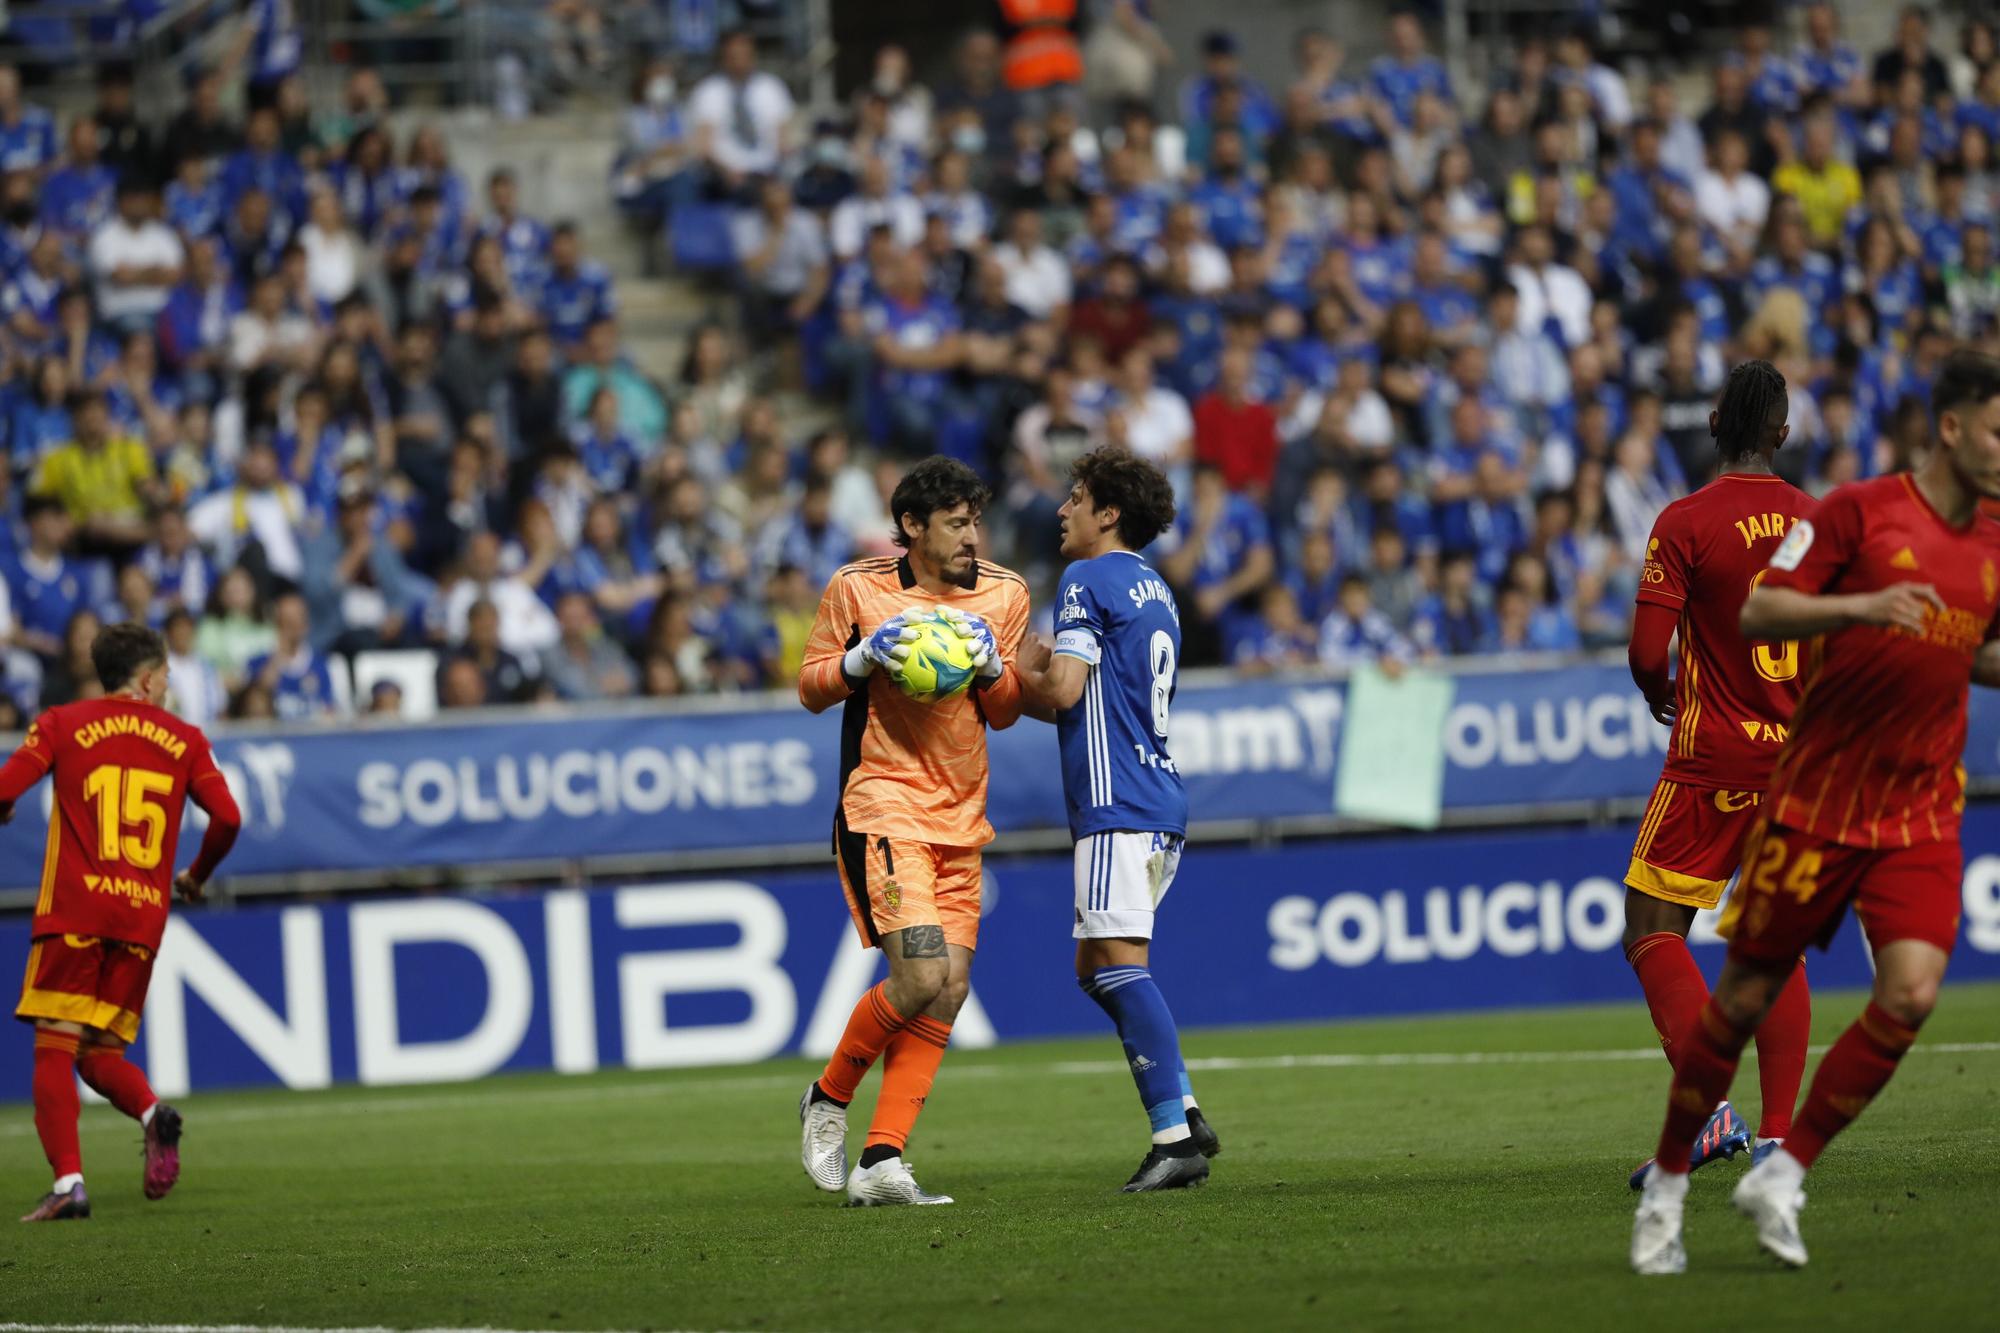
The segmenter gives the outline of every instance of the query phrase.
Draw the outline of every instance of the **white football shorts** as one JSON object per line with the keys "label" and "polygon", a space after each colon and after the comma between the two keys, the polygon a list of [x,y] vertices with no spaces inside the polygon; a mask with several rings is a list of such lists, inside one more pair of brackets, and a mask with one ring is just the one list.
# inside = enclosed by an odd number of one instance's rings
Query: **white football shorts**
{"label": "white football shorts", "polygon": [[1152,938],[1155,911],[1175,878],[1183,847],[1183,837],[1172,833],[1115,831],[1084,836],[1074,847],[1075,909],[1074,938]]}

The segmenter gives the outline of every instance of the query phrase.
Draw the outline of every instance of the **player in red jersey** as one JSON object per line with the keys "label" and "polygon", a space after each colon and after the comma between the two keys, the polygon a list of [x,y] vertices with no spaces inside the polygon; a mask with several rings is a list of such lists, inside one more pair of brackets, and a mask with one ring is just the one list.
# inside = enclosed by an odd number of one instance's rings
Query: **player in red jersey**
{"label": "player in red jersey", "polygon": [[1977,513],[1978,498],[2000,496],[2000,361],[1964,350],[1948,357],[1931,393],[1938,440],[1914,474],[1896,474],[1839,488],[1790,531],[1740,613],[1746,636],[1807,640],[1803,692],[1745,856],[1727,962],[1713,994],[1677,1055],[1665,1123],[1635,1221],[1630,1259],[1641,1274],[1684,1271],[1681,1224],[1691,1146],[1710,1109],[1726,1095],[1743,1047],[1785,987],[1804,945],[1829,942],[1851,902],[1861,919],[1876,970],[1866,1010],[1822,1059],[1790,1136],[1737,1185],[1733,1204],[1755,1222],[1761,1247],[1786,1264],[1803,1266],[1807,1256],[1797,1228],[1804,1175],[1824,1148],[1883,1088],[1934,1006],[1958,929],[1968,681],[2000,685],[2000,524]]}
{"label": "player in red jersey", "polygon": [[[81,1171],[77,1075],[145,1130],[144,1192],[148,1198],[162,1198],[178,1178],[181,1116],[155,1097],[142,1071],[124,1059],[125,1047],[134,1039],[172,894],[198,901],[205,883],[234,841],[241,818],[202,733],[162,708],[168,685],[167,649],[159,634],[138,623],[123,623],[99,631],[91,654],[105,697],[51,708],[36,719],[23,744],[0,769],[0,822],[11,818],[15,803],[46,774],[54,774],[54,800],[25,981],[16,1016],[36,1026],[32,1089],[36,1129],[56,1178],[53,1187],[22,1222],[88,1218],[90,1209]],[[181,813],[190,797],[211,817],[199,853],[190,868],[174,875]]]}
{"label": "player in red jersey", "polygon": [[[1774,473],[1771,462],[1787,436],[1788,397],[1784,377],[1766,361],[1749,361],[1732,370],[1709,424],[1721,458],[1721,472],[1710,484],[1667,507],[1655,523],[1641,577],[1629,653],[1631,671],[1658,720],[1674,724],[1666,762],[1640,828],[1627,872],[1625,948],[1670,1063],[1708,998],[1708,986],[1685,941],[1697,910],[1716,906],[1737,866],[1798,697],[1798,644],[1751,642],[1738,627],[1739,608],[1780,542],[1813,501]],[[1800,968],[1757,1033],[1761,1100],[1756,1152],[1766,1155],[1789,1131],[1803,1071],[1811,1021],[1804,968]],[[1750,1145],[1749,1129],[1725,1101],[1712,1114],[1697,1141],[1691,1168]],[[1680,672],[1669,681],[1669,641],[1678,633]],[[1650,1161],[1631,1175],[1633,1189],[1642,1186]]]}

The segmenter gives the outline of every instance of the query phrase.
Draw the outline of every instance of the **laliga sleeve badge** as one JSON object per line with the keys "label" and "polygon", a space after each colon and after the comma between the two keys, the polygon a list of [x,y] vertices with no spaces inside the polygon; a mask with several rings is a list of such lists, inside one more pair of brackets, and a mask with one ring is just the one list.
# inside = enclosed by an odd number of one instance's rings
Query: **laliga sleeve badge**
{"label": "laliga sleeve badge", "polygon": [[1811,520],[1799,519],[1772,556],[1769,563],[1771,568],[1789,572],[1796,570],[1811,547],[1816,535]]}

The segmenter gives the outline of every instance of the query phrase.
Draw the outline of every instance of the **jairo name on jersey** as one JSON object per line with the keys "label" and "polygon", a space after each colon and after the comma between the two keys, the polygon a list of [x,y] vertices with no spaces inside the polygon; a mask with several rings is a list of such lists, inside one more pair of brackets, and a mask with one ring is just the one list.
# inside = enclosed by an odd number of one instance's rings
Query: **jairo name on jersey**
{"label": "jairo name on jersey", "polygon": [[129,714],[122,714],[89,722],[75,731],[73,738],[79,747],[87,749],[104,740],[120,736],[134,736],[157,746],[177,760],[183,757],[187,747],[185,741],[165,728],[148,720]]}
{"label": "jairo name on jersey", "polygon": [[83,875],[86,889],[92,892],[125,898],[136,906],[159,907],[165,901],[161,892],[156,886],[118,876],[87,874]]}
{"label": "jairo name on jersey", "polygon": [[1127,590],[1136,610],[1142,610],[1148,602],[1158,601],[1164,605],[1177,623],[1179,623],[1178,611],[1170,590],[1164,582],[1158,579],[1142,579]]}
{"label": "jairo name on jersey", "polygon": [[1764,515],[1753,515],[1735,521],[1733,525],[1745,541],[1746,550],[1758,540],[1780,538],[1787,532],[1788,517],[1782,513],[1772,512]]}

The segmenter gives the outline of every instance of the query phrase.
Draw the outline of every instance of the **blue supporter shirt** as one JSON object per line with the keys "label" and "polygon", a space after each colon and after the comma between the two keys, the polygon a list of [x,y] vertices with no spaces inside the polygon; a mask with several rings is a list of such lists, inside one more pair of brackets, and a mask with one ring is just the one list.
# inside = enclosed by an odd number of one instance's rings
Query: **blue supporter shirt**
{"label": "blue supporter shirt", "polygon": [[191,240],[214,234],[220,230],[225,216],[225,200],[220,182],[212,177],[193,188],[178,180],[169,183],[164,190],[165,221]]}
{"label": "blue supporter shirt", "polygon": [[592,484],[600,493],[614,495],[624,493],[639,465],[638,448],[630,437],[615,429],[608,437],[587,425],[577,432],[574,441],[581,464]]}
{"label": "blue supporter shirt", "polygon": [[1773,290],[1784,288],[1797,292],[1806,307],[1809,340],[1815,356],[1830,356],[1834,350],[1838,335],[1833,316],[1841,294],[1841,276],[1833,261],[1816,251],[1808,251],[1797,268],[1790,267],[1778,255],[1766,255],[1754,261],[1748,277],[1748,307],[1753,313]]}
{"label": "blue supporter shirt", "polygon": [[1178,335],[1178,351],[1165,372],[1173,387],[1187,398],[1197,381],[1213,379],[1213,365],[1221,351],[1221,322],[1216,303],[1210,298],[1197,295],[1177,295],[1169,293],[1149,302],[1149,307],[1155,318],[1172,326]]}
{"label": "blue supporter shirt", "polygon": [[252,189],[258,189],[270,198],[274,212],[283,213],[295,219],[302,217],[305,210],[303,170],[292,156],[281,149],[263,152],[245,148],[232,155],[225,163],[218,178],[225,206],[232,210],[242,195]]}
{"label": "blue supporter shirt", "polygon": [[1922,309],[1923,293],[1921,277],[1914,261],[1902,260],[1879,279],[1871,282],[1857,265],[1850,265],[1846,275],[1847,290],[1864,292],[1872,299],[1882,333],[1905,327],[1912,314]]}
{"label": "blue supporter shirt", "polygon": [[1393,243],[1381,240],[1365,241],[1357,237],[1348,239],[1343,245],[1350,255],[1353,278],[1362,295],[1379,307],[1386,307],[1394,301],[1399,287],[1407,280],[1408,260]]}
{"label": "blue supporter shirt", "polygon": [[[1241,113],[1239,125],[1246,139],[1264,140],[1280,128],[1281,120],[1276,104],[1260,83],[1247,77],[1236,80],[1241,94]],[[1188,126],[1206,125],[1210,118],[1217,88],[1216,81],[1206,76],[1199,76],[1184,86],[1182,97],[1182,122]]]}
{"label": "blue supporter shirt", "polygon": [[1430,93],[1449,104],[1455,101],[1448,75],[1442,62],[1426,54],[1407,64],[1385,54],[1371,63],[1370,76],[1376,94],[1383,99],[1400,125],[1412,125],[1416,98],[1423,93]]}
{"label": "blue supporter shirt", "polygon": [[251,7],[255,26],[255,37],[252,49],[252,83],[272,84],[298,70],[303,58],[303,36],[293,0],[255,0]]}
{"label": "blue supporter shirt", "polygon": [[542,311],[558,344],[569,347],[579,341],[591,323],[616,314],[616,305],[610,274],[602,265],[592,261],[582,261],[572,274],[549,273],[542,286],[541,299]]}
{"label": "blue supporter shirt", "polygon": [[108,599],[111,589],[108,572],[93,564],[58,554],[45,563],[25,549],[7,567],[6,573],[16,618],[22,627],[60,639],[76,612]]}
{"label": "blue supporter shirt", "polygon": [[385,170],[372,176],[350,163],[340,163],[332,168],[330,175],[341,200],[343,212],[351,224],[365,237],[373,238],[381,226],[403,203],[400,174],[392,170]]}
{"label": "blue supporter shirt", "polygon": [[0,171],[37,170],[56,160],[58,153],[54,117],[43,107],[24,103],[21,107],[21,119],[13,125],[0,123]]}
{"label": "blue supporter shirt", "polygon": [[1719,345],[1727,341],[1731,331],[1727,304],[1718,286],[1706,276],[1695,276],[1682,279],[1681,296],[1694,310],[1699,323],[1701,341]]}
{"label": "blue supporter shirt", "polygon": [[1259,192],[1251,182],[1240,177],[1232,181],[1211,177],[1192,187],[1187,198],[1203,215],[1207,232],[1211,239],[1224,250],[1259,246],[1262,241],[1262,207]]}
{"label": "blue supporter shirt", "polygon": [[111,215],[116,179],[110,168],[97,165],[86,167],[66,166],[52,173],[43,184],[41,195],[41,217],[44,224],[70,236],[85,236]]}
{"label": "blue supporter shirt", "polygon": [[[305,719],[331,711],[334,706],[332,680],[325,658],[308,647],[303,647],[292,660],[281,665],[272,688],[274,708],[278,718],[286,720]],[[246,677],[256,680],[274,656],[271,652],[252,657],[246,666]]]}
{"label": "blue supporter shirt", "polygon": [[1477,322],[1481,313],[1480,304],[1463,288],[1450,283],[1416,287],[1409,294],[1424,316],[1426,322],[1434,333],[1452,330],[1469,320]]}
{"label": "blue supporter shirt", "polygon": [[1139,555],[1125,549],[1070,565],[1063,575],[1055,614],[1056,654],[1081,661],[1089,670],[1082,699],[1056,715],[1065,799],[1073,839],[1111,831],[1149,832],[1184,835],[1187,821],[1186,790],[1167,748],[1170,705],[1176,691],[1181,638],[1178,611],[1166,581]]}
{"label": "blue supporter shirt", "polygon": [[506,222],[493,216],[480,224],[477,234],[481,238],[492,236],[499,240],[510,278],[520,290],[530,291],[538,287],[544,277],[548,244],[548,230],[541,222],[521,216]]}
{"label": "blue supporter shirt", "polygon": [[1306,232],[1295,232],[1284,238],[1266,272],[1266,290],[1274,298],[1300,309],[1307,309],[1313,304],[1312,277],[1324,254],[1324,244],[1322,238]]}
{"label": "blue supporter shirt", "polygon": [[1863,69],[1862,58],[1855,49],[1843,43],[1836,43],[1830,51],[1823,53],[1810,46],[1803,47],[1794,59],[1802,84],[1807,92],[1837,92],[1845,89]]}
{"label": "blue supporter shirt", "polygon": [[17,313],[25,312],[47,329],[53,329],[56,317],[56,307],[64,286],[59,276],[43,276],[29,266],[22,266],[0,291],[0,311],[10,322]]}
{"label": "blue supporter shirt", "polygon": [[1114,221],[1112,243],[1120,251],[1127,254],[1136,253],[1158,237],[1162,231],[1169,200],[1165,192],[1151,186],[1141,186],[1113,197]]}
{"label": "blue supporter shirt", "polygon": [[[1223,515],[1201,551],[1192,578],[1192,587],[1200,590],[1223,583],[1242,569],[1255,548],[1270,546],[1269,522],[1260,508],[1244,496],[1232,494],[1228,497]],[[1182,507],[1173,531],[1177,542],[1191,539],[1193,522],[1190,508]]]}
{"label": "blue supporter shirt", "polygon": [[[955,308],[931,296],[911,304],[885,298],[871,305],[864,314],[870,333],[886,333],[892,342],[907,349],[933,346],[958,330],[961,324]],[[913,370],[884,366],[881,371],[881,389],[889,396],[927,402],[934,401],[943,395],[948,376],[943,370]]]}

